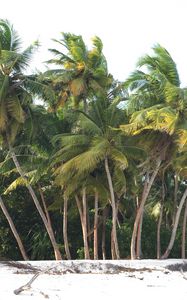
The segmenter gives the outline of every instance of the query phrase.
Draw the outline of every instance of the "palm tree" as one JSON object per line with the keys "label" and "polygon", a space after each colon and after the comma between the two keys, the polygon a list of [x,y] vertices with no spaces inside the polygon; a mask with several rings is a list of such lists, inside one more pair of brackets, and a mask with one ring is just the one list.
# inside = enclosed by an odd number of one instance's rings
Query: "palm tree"
{"label": "palm tree", "polygon": [[8,21],[0,20],[0,80],[1,84],[0,95],[0,133],[3,138],[5,145],[8,147],[10,155],[20,175],[27,183],[27,188],[43,221],[50,238],[53,245],[56,259],[62,259],[61,255],[53,233],[49,227],[46,218],[35,193],[19,163],[13,147],[18,133],[21,129],[25,120],[27,109],[32,101],[32,96],[30,92],[31,89],[36,90],[36,82],[33,81],[33,85],[30,77],[23,74],[23,72],[29,64],[32,54],[38,44],[39,43],[35,43],[22,52],[20,50],[20,39],[15,31]]}
{"label": "palm tree", "polygon": [[0,206],[10,226],[12,232],[16,240],[21,253],[24,260],[29,260],[29,259],[26,253],[24,246],[22,242],[19,234],[18,233],[14,223],[7,209],[1,196],[0,197]]}
{"label": "palm tree", "polygon": [[153,49],[155,54],[152,56],[147,55],[140,59],[138,63],[138,67],[146,66],[149,72],[145,73],[140,70],[135,71],[126,83],[132,91],[129,102],[131,112],[133,107],[138,110],[131,115],[130,124],[121,126],[121,129],[127,134],[137,135],[141,133],[144,134],[145,140],[149,136],[149,132],[152,132],[152,137],[158,134],[158,139],[155,140],[156,143],[152,144],[152,152],[155,163],[149,182],[145,181],[141,202],[135,221],[132,239],[131,252],[132,259],[136,258],[135,249],[135,244],[137,233],[137,228],[143,213],[145,203],[149,194],[151,187],[160,168],[163,163],[167,164],[171,159],[172,154],[176,149],[182,149],[186,142],[187,136],[187,132],[185,126],[185,120],[187,104],[187,90],[180,88],[180,82],[178,73],[174,62],[167,50],[157,44]]}
{"label": "palm tree", "polygon": [[[177,156],[173,161],[173,165],[175,173],[175,175],[176,173],[180,179],[181,177],[181,186],[183,190],[183,193],[178,205],[177,208],[175,215],[175,218],[170,239],[167,248],[161,258],[164,259],[168,258],[169,255],[173,247],[175,240],[177,230],[179,223],[180,217],[182,210],[183,207],[186,201],[187,195],[187,188],[185,183],[186,173],[186,146],[185,146],[180,154],[177,154]],[[185,231],[186,213],[186,209],[185,207],[184,214],[183,222],[182,239],[182,256],[186,255],[185,254],[185,242],[184,244],[185,238]]]}
{"label": "palm tree", "polygon": [[112,79],[111,75],[108,75],[106,60],[102,52],[103,47],[102,42],[99,37],[95,37],[92,39],[93,43],[93,47],[89,50],[85,44],[81,36],[68,33],[62,33],[62,39],[53,41],[60,46],[60,50],[56,49],[48,49],[56,57],[48,61],[49,64],[57,65],[59,69],[52,70],[48,71],[43,74],[45,79],[52,83],[52,85],[57,94],[57,102],[54,107],[63,106],[66,101],[72,96],[74,103],[75,107],[82,101],[84,105],[84,111],[87,111],[88,100],[92,98],[96,94],[104,94],[105,86],[111,83]]}
{"label": "palm tree", "polygon": [[[59,154],[58,162],[63,161],[62,165],[58,166],[55,172],[56,178],[56,182],[62,186],[66,185],[70,190],[73,183],[74,191],[80,183],[86,188],[86,178],[100,167],[105,173],[109,191],[111,207],[112,207],[112,234],[115,247],[115,254],[116,258],[120,258],[117,237],[116,219],[117,221],[117,206],[115,193],[120,189],[124,191],[125,181],[124,171],[128,165],[127,155],[134,152],[138,153],[140,149],[130,146],[126,147],[124,144],[124,139],[120,133],[112,128],[113,127],[117,128],[126,118],[124,111],[120,110],[118,106],[120,99],[116,98],[114,99],[111,91],[108,98],[99,97],[89,103],[88,114],[80,111],[80,115],[78,122],[75,126],[75,133],[70,135],[62,135],[58,137],[61,141],[61,149],[58,154]],[[114,177],[116,181],[114,186]]]}

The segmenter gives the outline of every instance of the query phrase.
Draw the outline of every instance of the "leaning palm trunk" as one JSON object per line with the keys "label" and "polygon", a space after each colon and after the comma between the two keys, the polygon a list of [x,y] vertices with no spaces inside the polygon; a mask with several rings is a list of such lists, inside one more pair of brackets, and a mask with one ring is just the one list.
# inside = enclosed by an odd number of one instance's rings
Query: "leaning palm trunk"
{"label": "leaning palm trunk", "polygon": [[1,196],[0,197],[0,205],[3,212],[9,224],[13,234],[16,240],[22,256],[24,260],[29,260],[20,237],[16,229],[12,219],[8,212],[4,203]]}
{"label": "leaning palm trunk", "polygon": [[112,239],[113,237],[114,247],[117,260],[118,259],[120,259],[120,255],[119,250],[117,236],[117,230],[116,226],[117,222],[117,212],[115,199],[113,185],[111,176],[108,163],[108,159],[109,158],[105,157],[105,169],[107,177],[110,193],[111,200],[112,212]]}
{"label": "leaning palm trunk", "polygon": [[38,187],[39,185],[39,191],[43,206],[44,210],[47,220],[48,223],[51,228],[52,228],[51,220],[47,207],[44,196],[42,189],[39,183]]}
{"label": "leaning palm trunk", "polygon": [[83,239],[84,247],[84,253],[85,259],[90,259],[89,249],[88,242],[87,224],[86,219],[86,212],[87,208],[86,207],[86,203],[83,202],[86,202],[86,194],[84,196],[84,194],[86,191],[86,189],[83,189],[83,193],[82,201],[84,208],[83,210],[81,203],[77,195],[75,197],[79,213],[80,217],[81,224],[82,230]]}
{"label": "leaning palm trunk", "polygon": [[136,251],[135,249],[139,247],[138,242],[139,244],[141,240],[141,236],[140,236],[138,241],[137,242],[137,246],[136,243],[138,228],[138,226],[141,218],[143,214],[144,210],[145,203],[147,199],[151,188],[154,181],[159,170],[160,164],[161,164],[161,160],[157,160],[157,163],[155,169],[152,174],[150,179],[146,178],[143,191],[140,205],[137,212],[134,224],[133,232],[131,240],[131,259],[136,259]]}
{"label": "leaning palm trunk", "polygon": [[14,163],[16,167],[18,172],[23,179],[27,181],[27,185],[26,186],[31,196],[38,211],[41,217],[47,231],[53,247],[56,261],[57,260],[62,260],[62,257],[57,244],[55,238],[53,231],[49,225],[49,224],[45,215],[43,211],[35,193],[32,187],[29,183],[24,173],[21,168],[16,156],[12,148],[9,143],[9,149]]}
{"label": "leaning palm trunk", "polygon": [[172,226],[174,226],[175,220],[177,209],[177,201],[178,185],[178,174],[175,174],[174,177],[174,200],[173,209],[174,207],[173,211],[172,222]]}
{"label": "leaning palm trunk", "polygon": [[142,230],[143,218],[143,213],[142,215],[139,222],[137,232],[136,247],[136,253],[137,259],[141,259],[142,255],[141,239]]}
{"label": "leaning palm trunk", "polygon": [[68,199],[65,195],[64,198],[64,204],[63,219],[63,235],[65,250],[66,256],[69,261],[71,259],[71,255],[70,253],[68,240],[67,229],[67,214],[68,208],[67,210],[68,206]]}
{"label": "leaning palm trunk", "polygon": [[163,259],[167,259],[173,247],[175,239],[178,226],[181,213],[182,209],[183,206],[187,197],[187,188],[186,188],[181,199],[178,209],[177,209],[175,221],[171,236],[169,244],[165,252],[162,256],[161,258]]}
{"label": "leaning palm trunk", "polygon": [[184,214],[183,221],[182,236],[182,247],[181,258],[184,259],[185,259],[185,252],[186,236],[186,232],[187,216],[187,200],[186,202]]}
{"label": "leaning palm trunk", "polygon": [[94,260],[97,260],[98,258],[98,196],[99,196],[97,191],[95,191],[95,206],[94,204],[95,208],[94,221]]}

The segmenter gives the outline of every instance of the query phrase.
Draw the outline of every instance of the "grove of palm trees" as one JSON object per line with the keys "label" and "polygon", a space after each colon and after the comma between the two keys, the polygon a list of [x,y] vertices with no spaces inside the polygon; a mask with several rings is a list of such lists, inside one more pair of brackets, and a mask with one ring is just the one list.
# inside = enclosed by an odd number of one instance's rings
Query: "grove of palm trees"
{"label": "grove of palm trees", "polygon": [[38,70],[34,73],[30,73],[33,55],[37,58],[38,40],[23,50],[19,35],[7,20],[0,20],[0,209],[0,258],[19,260],[103,259],[186,258],[187,194],[187,89],[180,86],[180,80],[176,65],[170,54],[164,47],[158,44],[153,47],[150,55],[145,55],[137,60],[136,69],[122,82],[117,80],[108,71],[106,58],[103,53],[103,45],[99,37],[92,38],[92,47],[87,47],[82,37],[71,33],[59,33],[59,40],[53,40],[54,49],[49,49],[52,58],[45,63],[47,67],[45,71]]}

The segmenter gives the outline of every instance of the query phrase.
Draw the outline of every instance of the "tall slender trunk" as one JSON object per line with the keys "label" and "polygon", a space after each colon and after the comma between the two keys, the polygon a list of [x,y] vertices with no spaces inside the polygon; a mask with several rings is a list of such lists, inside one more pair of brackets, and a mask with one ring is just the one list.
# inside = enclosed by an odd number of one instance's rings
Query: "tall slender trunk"
{"label": "tall slender trunk", "polygon": [[164,259],[168,258],[169,255],[173,247],[176,235],[177,227],[178,229],[179,220],[183,205],[184,205],[187,195],[187,188],[186,188],[181,199],[179,206],[177,210],[175,221],[171,236],[170,241],[167,248],[165,252],[162,256],[161,258]]}
{"label": "tall slender trunk", "polygon": [[157,259],[160,259],[161,255],[161,246],[160,237],[161,227],[163,215],[164,201],[165,197],[165,193],[164,178],[162,178],[162,189],[161,194],[160,209],[160,213],[157,226]]}
{"label": "tall slender trunk", "polygon": [[81,201],[80,201],[78,196],[76,194],[75,197],[76,201],[80,217],[81,224],[83,237],[84,249],[84,253],[85,259],[90,259],[89,249],[88,242],[87,224],[86,217],[86,189],[83,189],[82,204],[81,206]]}
{"label": "tall slender trunk", "polygon": [[178,174],[175,174],[174,177],[174,203],[173,208],[174,206],[172,220],[172,224],[174,227],[175,220],[177,209],[177,201],[178,185]]}
{"label": "tall slender trunk", "polygon": [[0,197],[0,205],[3,212],[8,222],[12,232],[16,240],[22,256],[25,261],[29,260],[28,256],[27,255],[24,247],[20,237],[17,231],[13,221],[11,217],[8,212],[6,207],[1,196]]}
{"label": "tall slender trunk", "polygon": [[117,258],[115,248],[114,238],[113,227],[111,230],[111,256],[112,260],[116,260]]}
{"label": "tall slender trunk", "polygon": [[142,232],[143,216],[143,212],[139,222],[137,232],[136,247],[136,253],[137,259],[141,259],[142,258],[142,254],[141,239]]}
{"label": "tall slender trunk", "polygon": [[44,210],[47,220],[48,223],[51,228],[52,228],[51,220],[47,207],[44,196],[44,194],[40,185],[39,183],[38,187],[39,187],[40,198],[41,198]]}
{"label": "tall slender trunk", "polygon": [[157,226],[157,259],[160,259],[161,255],[161,249],[160,234],[162,221],[163,215],[163,209],[164,205],[162,201],[161,203],[160,209],[160,213]]}
{"label": "tall slender trunk", "polygon": [[103,260],[106,260],[106,221],[108,213],[108,207],[105,207],[103,211],[103,217],[102,232],[102,254]]}
{"label": "tall slender trunk", "polygon": [[94,260],[97,260],[98,258],[98,201],[99,195],[97,191],[95,191],[95,201],[94,206],[95,210],[94,217]]}
{"label": "tall slender trunk", "polygon": [[114,244],[116,256],[117,259],[120,259],[120,255],[119,250],[117,236],[117,230],[116,226],[117,220],[117,212],[115,199],[113,185],[111,176],[108,163],[108,159],[109,158],[105,157],[105,169],[107,177],[110,193],[112,209],[112,233]]}
{"label": "tall slender trunk", "polygon": [[69,246],[68,240],[67,227],[67,223],[68,207],[68,199],[65,195],[64,197],[64,201],[63,218],[63,235],[65,250],[66,256],[68,260],[71,260],[71,256]]}
{"label": "tall slender trunk", "polygon": [[[134,224],[133,232],[131,240],[131,259],[136,259],[136,252],[135,247],[139,247],[139,245],[136,245],[136,244],[137,234],[138,226],[142,215],[144,211],[144,209],[145,203],[147,199],[151,188],[154,181],[159,170],[160,164],[161,164],[161,160],[157,160],[156,166],[155,169],[152,174],[150,179],[146,178],[143,191],[140,205],[137,212]],[[138,242],[140,242],[140,238],[139,237],[139,241],[137,241]]]}
{"label": "tall slender trunk", "polygon": [[86,188],[83,188],[82,202],[83,212],[83,231],[84,247],[85,259],[90,259],[89,248],[88,243],[88,239],[87,222],[87,203],[86,192]]}
{"label": "tall slender trunk", "polygon": [[43,211],[35,193],[32,187],[29,183],[21,167],[13,150],[10,144],[9,145],[9,149],[14,163],[16,167],[18,172],[22,178],[23,178],[27,181],[27,185],[26,186],[30,194],[37,209],[39,213],[47,231],[53,247],[56,261],[57,260],[62,260],[62,258],[58,245],[57,245],[53,231],[49,225],[49,224],[45,215]]}
{"label": "tall slender trunk", "polygon": [[[136,246],[136,253],[137,259],[141,259],[142,257],[142,250],[141,235],[142,231],[143,217],[143,213],[141,219],[140,217],[140,222],[139,222],[137,231]],[[140,204],[138,195],[136,195],[136,205],[138,211],[138,209]],[[135,186],[137,186],[136,177],[135,179]]]}
{"label": "tall slender trunk", "polygon": [[184,259],[185,259],[185,252],[186,236],[186,232],[187,216],[187,200],[186,202],[184,214],[183,220],[182,235],[182,245],[181,249],[182,247],[181,251],[182,249],[181,254],[181,258]]}
{"label": "tall slender trunk", "polygon": [[92,238],[92,234],[88,234],[92,232],[90,223],[89,210],[88,203],[86,206],[86,214],[87,228],[87,232],[88,246],[88,248],[90,244],[91,246]]}

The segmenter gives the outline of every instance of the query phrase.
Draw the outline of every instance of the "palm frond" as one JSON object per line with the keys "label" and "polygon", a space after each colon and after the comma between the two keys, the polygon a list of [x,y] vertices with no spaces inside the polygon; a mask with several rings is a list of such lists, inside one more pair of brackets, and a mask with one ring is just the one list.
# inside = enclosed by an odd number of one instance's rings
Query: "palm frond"
{"label": "palm frond", "polygon": [[56,97],[55,93],[50,86],[47,85],[40,82],[36,81],[31,78],[30,78],[27,76],[24,80],[22,84],[26,89],[27,90],[34,95],[40,97],[45,100],[51,102],[55,99],[56,99]]}
{"label": "palm frond", "polygon": [[128,161],[126,156],[122,152],[117,149],[113,147],[110,149],[110,153],[109,154],[113,161],[114,160],[116,162],[116,166],[117,164],[119,168],[123,170],[127,168],[128,166]]}
{"label": "palm frond", "polygon": [[176,65],[168,51],[165,48],[158,44],[156,44],[153,48],[154,54],[156,54],[152,56],[146,55],[139,59],[137,66],[139,67],[146,66],[150,72],[152,72],[156,71],[164,75],[167,80],[172,84],[176,86],[180,86],[180,81]]}
{"label": "palm frond", "polygon": [[78,110],[76,111],[80,113],[79,123],[80,121],[80,126],[85,132],[90,133],[93,135],[97,135],[102,134],[102,130],[101,129],[98,125],[96,121],[89,115],[82,111]]}
{"label": "palm frond", "polygon": [[24,123],[25,118],[23,109],[22,108],[19,100],[18,97],[14,96],[16,97],[9,97],[7,100],[7,110],[11,117],[12,117],[19,123]]}
{"label": "palm frond", "polygon": [[20,54],[16,60],[14,66],[14,70],[18,72],[20,72],[26,69],[30,64],[32,57],[34,53],[38,48],[39,47],[39,43],[40,42],[36,41],[21,53]]}
{"label": "palm frond", "polygon": [[117,166],[115,166],[113,175],[114,189],[118,196],[119,197],[126,192],[126,180],[125,175],[123,170]]}
{"label": "palm frond", "polygon": [[11,50],[12,35],[10,23],[9,24],[8,20],[2,20],[1,18],[0,23],[0,49],[7,50]]}
{"label": "palm frond", "polygon": [[13,191],[14,190],[18,189],[17,188],[17,187],[22,186],[26,186],[28,183],[27,179],[26,179],[22,177],[19,177],[15,180],[14,180],[4,192],[4,195],[6,195]]}

